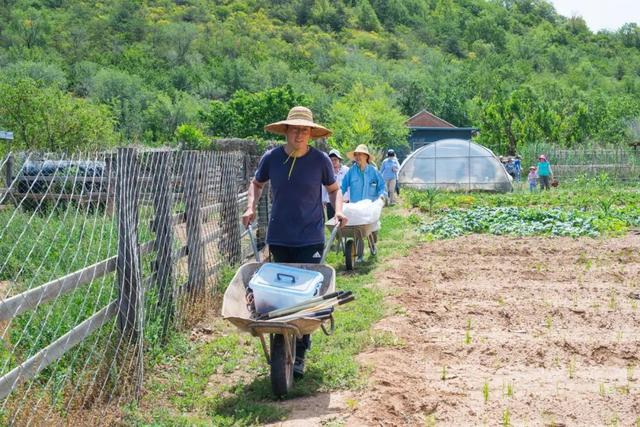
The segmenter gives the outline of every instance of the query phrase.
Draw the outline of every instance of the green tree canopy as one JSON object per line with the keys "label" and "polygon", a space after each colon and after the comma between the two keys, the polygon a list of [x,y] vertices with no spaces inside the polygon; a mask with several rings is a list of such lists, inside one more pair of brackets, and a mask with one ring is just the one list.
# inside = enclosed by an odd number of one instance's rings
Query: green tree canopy
{"label": "green tree canopy", "polygon": [[114,131],[114,120],[106,106],[93,104],[86,100],[73,97],[55,87],[41,87],[32,79],[23,79],[10,84],[0,83],[0,91],[3,95],[0,101],[0,127],[14,132],[14,141],[2,151],[35,149],[45,151],[90,149],[94,150],[111,146],[116,143],[117,137]]}
{"label": "green tree canopy", "polygon": [[209,110],[202,114],[202,118],[211,133],[216,136],[235,137],[258,137],[266,139],[274,138],[273,134],[266,133],[263,128],[267,124],[285,119],[290,109],[297,105],[305,105],[309,103],[305,96],[296,94],[291,87],[286,86],[253,93],[240,90],[235,93],[228,102],[216,101],[211,102]]}

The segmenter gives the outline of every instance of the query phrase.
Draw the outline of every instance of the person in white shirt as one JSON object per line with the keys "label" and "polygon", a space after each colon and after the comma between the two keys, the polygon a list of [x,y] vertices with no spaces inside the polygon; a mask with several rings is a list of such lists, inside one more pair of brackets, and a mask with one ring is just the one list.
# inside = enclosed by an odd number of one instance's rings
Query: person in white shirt
{"label": "person in white shirt", "polygon": [[[343,179],[349,169],[341,163],[343,159],[341,156],[339,151],[333,148],[328,155],[330,159],[332,164],[335,177],[338,184],[341,185]],[[323,186],[323,203],[325,204],[327,213],[327,219],[333,218],[335,214],[334,208],[330,202],[328,195],[326,191]],[[346,203],[349,199],[349,192],[347,191],[343,196],[343,199]]]}

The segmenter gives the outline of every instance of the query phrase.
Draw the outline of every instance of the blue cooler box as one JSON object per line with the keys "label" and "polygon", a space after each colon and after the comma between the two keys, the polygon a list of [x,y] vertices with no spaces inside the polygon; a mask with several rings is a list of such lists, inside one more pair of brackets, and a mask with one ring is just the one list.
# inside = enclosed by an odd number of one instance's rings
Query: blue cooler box
{"label": "blue cooler box", "polygon": [[324,278],[320,272],[312,271],[281,264],[264,263],[254,275],[248,285],[253,291],[256,310],[259,314],[290,306],[319,295]]}

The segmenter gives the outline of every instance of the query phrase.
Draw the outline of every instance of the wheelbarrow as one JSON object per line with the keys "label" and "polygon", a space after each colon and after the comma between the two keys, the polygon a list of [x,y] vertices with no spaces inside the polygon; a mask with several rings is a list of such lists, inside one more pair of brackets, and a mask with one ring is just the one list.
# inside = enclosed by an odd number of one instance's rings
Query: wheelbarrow
{"label": "wheelbarrow", "polygon": [[[345,260],[345,266],[346,270],[353,270],[355,266],[356,260],[358,253],[358,244],[365,244],[362,242],[367,241],[371,255],[377,255],[377,247],[373,232],[379,229],[378,220],[374,223],[361,225],[347,225],[339,229],[338,234],[338,238],[340,242],[340,247],[343,252]],[[325,223],[326,227],[331,230],[335,228],[336,224],[335,217]],[[364,251],[362,247],[360,253]]]}
{"label": "wheelbarrow", "polygon": [[[229,321],[241,330],[259,338],[267,361],[270,366],[270,376],[273,394],[277,397],[282,397],[287,395],[293,387],[293,370],[296,353],[296,339],[320,329],[327,335],[331,335],[336,327],[332,315],[327,319],[319,319],[311,317],[300,317],[292,320],[280,321],[276,318],[272,320],[257,320],[246,301],[247,286],[254,274],[262,264],[255,240],[250,226],[246,232],[251,239],[256,261],[246,263],[238,269],[224,294],[222,313],[223,318]],[[299,268],[320,272],[324,278],[319,292],[320,296],[335,293],[335,269],[323,263],[339,227],[334,227],[319,264],[283,264]],[[267,346],[265,335],[270,339]]]}

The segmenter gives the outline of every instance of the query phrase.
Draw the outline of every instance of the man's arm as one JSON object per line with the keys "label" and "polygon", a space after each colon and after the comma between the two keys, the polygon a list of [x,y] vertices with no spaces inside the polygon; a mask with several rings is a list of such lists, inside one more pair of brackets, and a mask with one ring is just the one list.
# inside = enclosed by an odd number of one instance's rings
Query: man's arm
{"label": "man's arm", "polygon": [[330,185],[325,187],[328,193],[330,201],[335,211],[335,217],[340,223],[341,227],[347,224],[347,220],[346,216],[344,216],[342,208],[342,193],[336,181],[334,183]]}
{"label": "man's arm", "polygon": [[257,203],[261,196],[265,182],[259,182],[254,178],[251,182],[248,189],[247,202],[247,208],[245,212],[242,217],[242,223],[246,229],[255,219],[256,215],[256,209]]}

